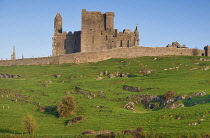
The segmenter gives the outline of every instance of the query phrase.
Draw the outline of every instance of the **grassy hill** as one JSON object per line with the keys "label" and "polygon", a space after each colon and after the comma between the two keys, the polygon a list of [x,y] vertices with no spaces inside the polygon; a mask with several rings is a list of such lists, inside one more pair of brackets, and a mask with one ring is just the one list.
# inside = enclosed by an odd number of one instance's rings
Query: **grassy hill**
{"label": "grassy hill", "polygon": [[[0,79],[0,136],[10,135],[15,134],[20,136],[26,132],[22,123],[23,117],[30,113],[37,119],[38,127],[34,134],[41,137],[47,135],[51,137],[69,136],[70,137],[80,136],[83,131],[88,130],[100,131],[107,130],[113,131],[119,134],[122,130],[135,129],[142,126],[143,133],[148,136],[160,135],[177,137],[181,135],[192,136],[197,136],[209,134],[210,120],[210,70],[201,70],[210,65],[210,62],[204,61],[199,61],[200,57],[192,56],[171,56],[167,57],[146,57],[131,59],[112,59],[96,63],[78,64],[49,65],[41,66],[20,66],[0,67],[0,74],[22,75],[18,78]],[[184,104],[185,107],[170,109],[165,106],[159,107],[152,109],[146,109],[142,104],[126,97],[133,95],[156,95],[160,97],[169,91],[175,91],[177,96],[181,96],[192,97],[187,100],[183,99],[178,101]],[[75,98],[77,107],[75,113],[67,118],[58,118],[58,114],[55,108],[65,95],[70,95]],[[106,71],[110,74],[117,72],[124,74],[129,73],[128,77],[118,77],[110,78],[106,75],[99,76],[100,72]],[[85,120],[73,125],[66,125],[69,120],[77,116],[83,116]],[[144,91],[140,92],[135,92],[122,90],[124,85],[135,87],[139,87]],[[135,110],[127,110],[122,107],[130,101],[135,101]],[[143,76],[138,72],[142,69],[150,70],[153,73]],[[207,92],[205,96],[192,96],[191,93],[203,92]],[[79,87],[84,93],[78,93],[74,87]],[[60,77],[54,77],[55,73],[61,75]],[[196,122],[196,125],[188,125]],[[48,110],[40,110],[44,108]]]}

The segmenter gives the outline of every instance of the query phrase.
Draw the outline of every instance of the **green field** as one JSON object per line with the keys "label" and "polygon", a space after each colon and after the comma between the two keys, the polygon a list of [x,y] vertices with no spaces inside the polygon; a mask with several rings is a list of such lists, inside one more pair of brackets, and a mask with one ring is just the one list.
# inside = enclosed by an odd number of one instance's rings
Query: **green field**
{"label": "green field", "polygon": [[[22,123],[23,117],[31,113],[37,120],[38,127],[33,135],[42,137],[46,136],[53,137],[72,137],[81,136],[82,131],[89,130],[100,131],[107,130],[114,131],[117,137],[130,137],[130,135],[120,135],[122,130],[135,129],[142,126],[144,135],[153,137],[160,135],[167,137],[177,137],[183,135],[190,137],[192,136],[197,137],[210,134],[210,70],[201,70],[207,66],[210,66],[210,62],[206,61],[199,61],[200,57],[194,56],[170,56],[166,57],[146,57],[131,59],[112,59],[96,63],[78,64],[49,65],[41,66],[20,66],[0,67],[0,74],[22,75],[18,78],[0,78],[0,136],[4,137],[10,135],[27,136],[26,131]],[[122,107],[131,100],[126,97],[133,95],[139,95],[144,94],[161,96],[169,91],[175,91],[177,96],[185,95],[190,96],[190,93],[195,93],[205,91],[207,95],[199,97],[194,97],[190,100],[180,100],[178,101],[184,103],[185,107],[170,109],[166,107],[151,109],[146,109],[142,104],[138,103],[135,106],[136,110],[127,110]],[[75,98],[77,107],[74,114],[67,118],[58,118],[58,114],[55,108],[65,95],[70,95]],[[120,77],[110,78],[106,75],[100,76],[104,78],[100,80],[94,79],[99,77],[99,73],[106,71],[112,74],[117,71],[125,74],[129,73],[128,77]],[[85,120],[73,125],[66,125],[69,119],[77,116],[83,116]],[[139,92],[123,91],[123,85],[138,87],[146,91]],[[80,94],[76,92],[75,87],[79,87],[85,91],[96,95],[96,97],[88,98],[89,95]],[[142,67],[146,68],[152,72],[146,76],[142,76],[139,72]],[[39,107],[52,107],[52,111],[40,111]],[[103,91],[106,95],[100,95],[97,91]],[[198,122],[198,125],[188,125],[194,122]],[[55,73],[61,75],[61,77],[54,77]],[[178,70],[168,68],[179,67]],[[97,105],[103,108],[96,108]],[[195,102],[197,104],[192,106]],[[120,98],[125,100],[119,100]],[[122,92],[125,94],[120,94]]]}

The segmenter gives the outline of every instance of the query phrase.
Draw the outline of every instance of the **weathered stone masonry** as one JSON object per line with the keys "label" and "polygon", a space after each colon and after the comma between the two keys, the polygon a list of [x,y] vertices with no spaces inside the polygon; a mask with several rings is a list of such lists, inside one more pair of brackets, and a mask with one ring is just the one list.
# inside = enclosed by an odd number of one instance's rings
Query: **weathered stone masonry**
{"label": "weathered stone masonry", "polygon": [[82,11],[82,27],[81,31],[77,31],[73,33],[72,32],[66,33],[67,32],[62,32],[62,18],[59,12],[57,14],[54,21],[54,34],[52,47],[53,47],[52,55],[54,56],[73,53],[82,52],[89,52],[102,51],[120,47],[131,47],[137,45],[139,45],[139,33],[138,28],[137,26],[134,32],[132,32],[128,29],[124,29],[123,32],[118,32],[118,30],[114,28],[114,13],[112,12],[107,12],[104,14],[98,11],[89,12],[84,9]]}
{"label": "weathered stone masonry", "polygon": [[[4,66],[21,65],[37,65],[54,64],[73,63],[81,63],[96,62],[105,60],[113,58],[135,58],[145,56],[155,56],[174,55],[187,55],[192,56],[193,54],[192,49],[182,49],[176,48],[156,47],[147,47],[135,46],[137,47],[126,48],[128,47],[117,48],[109,50],[96,52],[90,52],[78,53],[61,55],[52,57],[35,58],[31,58],[12,60],[4,60],[0,61],[0,66]],[[199,50],[199,56],[201,56],[204,52],[205,54],[205,50]]]}
{"label": "weathered stone masonry", "polygon": [[[108,12],[104,14],[100,12],[89,12],[85,10],[82,10],[82,31],[71,32],[67,33],[62,31],[62,18],[59,12],[56,16],[54,24],[53,50],[53,57],[31,58],[20,59],[6,60],[0,60],[0,66],[25,65],[41,65],[52,64],[75,63],[81,63],[96,62],[105,60],[113,58],[135,58],[145,56],[154,56],[177,55],[184,55],[193,56],[193,49],[189,49],[185,47],[185,45],[182,46],[177,42],[172,43],[172,45],[168,45],[168,47],[145,47],[139,46],[139,34],[137,26],[135,30],[136,31],[132,32],[126,28],[123,32],[118,33],[117,29],[114,29],[114,12]],[[198,50],[198,56],[210,56],[210,46],[206,45],[203,50]]]}

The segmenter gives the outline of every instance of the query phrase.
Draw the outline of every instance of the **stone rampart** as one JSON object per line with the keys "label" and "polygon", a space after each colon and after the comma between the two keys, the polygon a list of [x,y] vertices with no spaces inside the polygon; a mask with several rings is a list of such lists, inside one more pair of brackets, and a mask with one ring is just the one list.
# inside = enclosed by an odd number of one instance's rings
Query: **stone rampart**
{"label": "stone rampart", "polygon": [[[1,60],[0,62],[0,66],[4,66],[23,65],[38,65],[55,64],[74,63],[81,63],[96,62],[105,60],[113,58],[135,58],[145,56],[156,56],[177,55],[183,55],[192,56],[193,54],[192,49],[188,49],[184,48],[185,49],[177,48],[155,47],[147,47],[137,46],[135,47],[125,48],[123,47],[104,51],[94,52],[80,53],[68,54],[51,57],[31,58],[20,59],[14,60]],[[205,54],[205,50],[199,50],[199,56],[204,56]]]}

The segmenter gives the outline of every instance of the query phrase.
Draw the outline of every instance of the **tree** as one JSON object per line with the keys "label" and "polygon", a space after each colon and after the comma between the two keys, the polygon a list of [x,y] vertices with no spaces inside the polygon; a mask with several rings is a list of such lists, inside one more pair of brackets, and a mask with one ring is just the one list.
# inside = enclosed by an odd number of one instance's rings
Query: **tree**
{"label": "tree", "polygon": [[23,124],[24,124],[26,129],[29,134],[33,134],[36,128],[38,128],[38,126],[36,120],[32,115],[29,114],[27,115],[23,118]]}
{"label": "tree", "polygon": [[169,91],[163,95],[163,99],[166,100],[168,100],[175,97],[176,93],[177,92],[171,91]]}
{"label": "tree", "polygon": [[195,56],[199,55],[199,50],[196,48],[195,47],[192,51],[194,57]]}
{"label": "tree", "polygon": [[74,97],[70,96],[67,96],[66,98],[65,96],[59,104],[57,108],[58,114],[59,114],[59,118],[65,118],[69,116],[73,113],[76,108],[76,103],[75,105]]}

